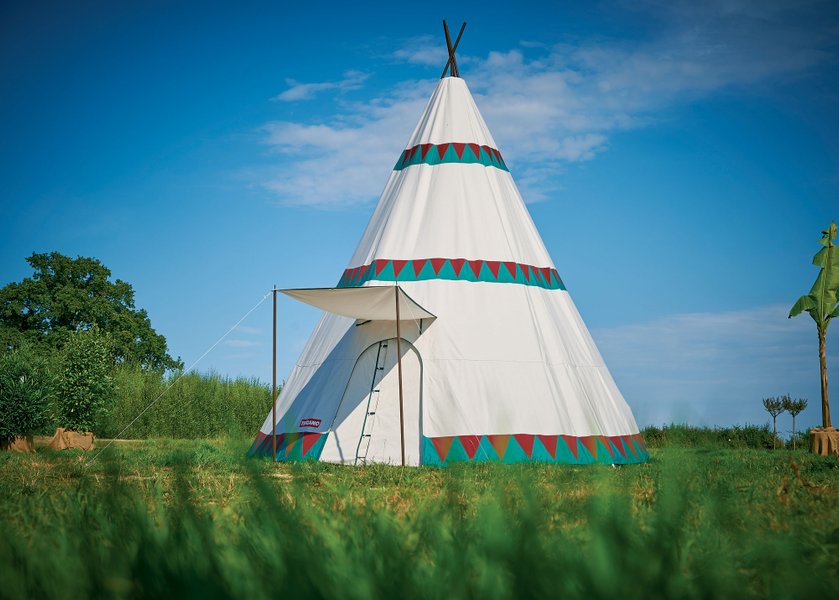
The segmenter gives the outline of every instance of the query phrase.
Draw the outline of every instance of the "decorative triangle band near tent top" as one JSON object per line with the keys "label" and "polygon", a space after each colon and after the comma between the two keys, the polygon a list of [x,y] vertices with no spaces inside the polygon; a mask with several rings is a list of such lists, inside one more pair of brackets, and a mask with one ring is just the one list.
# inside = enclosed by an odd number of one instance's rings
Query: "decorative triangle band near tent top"
{"label": "decorative triangle band near tent top", "polygon": [[434,165],[448,163],[471,164],[478,164],[489,167],[494,167],[504,171],[509,171],[499,151],[487,145],[480,145],[473,143],[448,142],[439,144],[420,144],[404,150],[395,165],[394,170],[401,170],[411,165],[422,164]]}
{"label": "decorative triangle band near tent top", "polygon": [[472,260],[461,258],[425,258],[412,260],[398,259],[378,259],[367,265],[346,269],[336,286],[342,288],[362,286],[366,281],[418,281],[435,279],[458,280],[476,282],[509,283],[539,287],[549,289],[566,289],[556,269],[549,267],[542,267],[507,261]]}

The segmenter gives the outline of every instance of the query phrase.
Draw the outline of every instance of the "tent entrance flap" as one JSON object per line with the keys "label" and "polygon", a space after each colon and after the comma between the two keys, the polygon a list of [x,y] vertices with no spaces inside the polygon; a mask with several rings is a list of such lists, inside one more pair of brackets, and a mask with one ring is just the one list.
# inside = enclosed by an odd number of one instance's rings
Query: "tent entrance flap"
{"label": "tent entrance flap", "polygon": [[437,317],[417,303],[398,286],[371,286],[354,288],[327,288],[287,289],[279,290],[285,295],[325,311],[360,320],[373,320],[396,321],[395,293],[398,297],[400,320],[410,321]]}

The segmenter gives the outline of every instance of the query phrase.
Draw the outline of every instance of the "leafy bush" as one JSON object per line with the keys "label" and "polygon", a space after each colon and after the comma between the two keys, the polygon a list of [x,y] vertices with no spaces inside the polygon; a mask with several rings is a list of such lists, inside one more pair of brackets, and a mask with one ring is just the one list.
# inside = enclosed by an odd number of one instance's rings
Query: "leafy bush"
{"label": "leafy bush", "polygon": [[62,367],[58,382],[57,404],[59,425],[77,431],[92,431],[100,415],[108,409],[108,405],[113,399],[114,388],[111,374],[112,366],[112,352],[109,339],[95,325],[89,329],[72,333],[62,353]]}
{"label": "leafy bush", "polygon": [[153,329],[146,311],[135,306],[133,287],[121,279],[112,280],[112,272],[96,258],[80,257],[73,258],[54,252],[40,254],[34,253],[26,259],[34,271],[33,275],[0,288],[0,347],[17,347],[22,343],[38,344],[44,351],[56,351],[63,348],[68,338],[78,331],[88,329],[96,325],[109,335],[112,342],[110,348],[115,362],[130,362],[154,369],[183,368],[180,359],[174,359],[168,354],[166,340]]}
{"label": "leafy bush", "polygon": [[49,419],[49,400],[52,384],[46,361],[25,348],[4,352],[0,357],[0,446],[12,442],[15,437],[31,435],[45,427]]}

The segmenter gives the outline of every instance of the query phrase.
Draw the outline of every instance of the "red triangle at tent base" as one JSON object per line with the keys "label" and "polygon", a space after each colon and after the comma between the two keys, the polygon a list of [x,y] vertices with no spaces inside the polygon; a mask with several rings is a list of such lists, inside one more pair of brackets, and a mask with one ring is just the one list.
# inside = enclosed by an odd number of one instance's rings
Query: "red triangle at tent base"
{"label": "red triangle at tent base", "polygon": [[535,436],[531,434],[515,434],[514,437],[516,441],[522,449],[527,457],[530,458],[532,454],[533,447]]}

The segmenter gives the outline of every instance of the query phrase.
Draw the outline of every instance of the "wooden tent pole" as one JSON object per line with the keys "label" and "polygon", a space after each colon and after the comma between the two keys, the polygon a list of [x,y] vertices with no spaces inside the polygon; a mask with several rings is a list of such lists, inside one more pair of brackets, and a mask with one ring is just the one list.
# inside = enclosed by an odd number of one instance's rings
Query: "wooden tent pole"
{"label": "wooden tent pole", "polygon": [[455,42],[452,46],[446,21],[443,20],[444,29],[449,57],[442,73],[441,79],[445,77],[451,65],[451,75],[454,77],[459,77],[459,70],[456,63],[455,53],[465,28],[466,22],[463,23]]}
{"label": "wooden tent pole", "polygon": [[[444,31],[448,54],[449,54],[449,58],[446,66],[447,70],[451,66],[451,75],[455,77],[455,68],[453,62],[453,53],[451,40],[449,32],[446,21],[443,20]],[[444,74],[445,76],[445,69]]]}
{"label": "wooden tent pole", "polygon": [[273,325],[272,356],[272,449],[272,453],[273,461],[276,462],[277,456],[276,418],[277,382],[276,368],[277,362],[277,290],[276,285],[273,286]]}
{"label": "wooden tent pole", "polygon": [[398,371],[398,381],[399,403],[400,426],[401,456],[402,466],[405,466],[405,444],[404,425],[403,402],[403,381],[402,372],[401,349],[400,307],[399,304],[399,287],[394,285],[396,308],[395,306],[396,320],[396,339],[397,349]]}
{"label": "wooden tent pole", "polygon": [[466,26],[466,22],[463,22],[462,26],[453,46],[452,51],[452,59],[455,73],[454,74],[455,77],[459,77],[459,67],[457,66],[455,54],[460,40]]}

